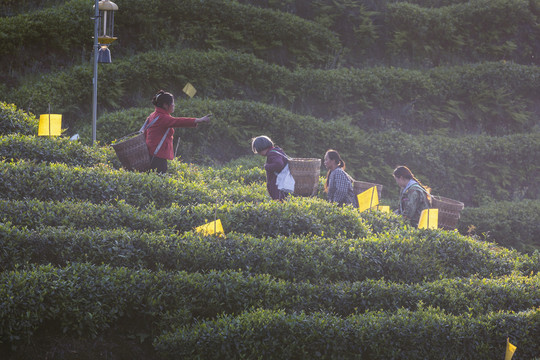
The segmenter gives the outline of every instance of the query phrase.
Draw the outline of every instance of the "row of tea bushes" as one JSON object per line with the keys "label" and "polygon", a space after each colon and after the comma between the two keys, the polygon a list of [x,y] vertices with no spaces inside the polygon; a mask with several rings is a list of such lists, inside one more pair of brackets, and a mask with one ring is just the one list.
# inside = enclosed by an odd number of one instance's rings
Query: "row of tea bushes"
{"label": "row of tea bushes", "polygon": [[13,104],[2,101],[0,101],[0,135],[16,134],[27,135],[36,135],[38,132],[38,128],[39,120],[32,114],[24,111]]}
{"label": "row of tea bushes", "polygon": [[486,277],[507,275],[515,271],[525,274],[540,271],[540,262],[538,258],[503,249],[495,250],[494,246],[476,241],[452,232],[428,231],[420,232],[406,231],[368,236],[364,239],[330,238],[315,235],[286,237],[286,236],[258,238],[249,234],[231,233],[220,237],[206,236],[190,232],[179,235],[134,232],[123,230],[108,230],[92,229],[80,230],[45,227],[33,231],[8,224],[1,225],[2,259],[1,263],[4,270],[9,270],[25,264],[54,264],[62,266],[70,262],[87,262],[139,268],[181,270],[192,272],[213,270],[242,269],[250,273],[267,274],[287,280],[309,281],[315,283],[330,281],[358,281],[366,279],[386,279],[390,281],[411,282],[431,281],[444,277],[465,277],[475,275]]}
{"label": "row of tea bushes", "polygon": [[467,207],[462,211],[460,220],[458,226],[459,232],[465,234],[472,233],[499,244],[508,248],[514,248],[522,252],[532,252],[536,250],[540,251],[540,201],[536,200],[524,200],[517,202],[494,202],[478,208],[471,208]]}
{"label": "row of tea bushes", "polygon": [[510,59],[522,63],[539,63],[534,54],[539,50],[533,39],[540,34],[536,24],[539,14],[532,11],[530,0],[472,0],[465,3],[455,4],[438,8],[424,7],[408,2],[400,2],[389,4],[385,13],[385,20],[388,25],[384,30],[390,38],[387,45],[388,53],[396,57],[407,58],[413,63],[430,60],[433,65],[438,66],[449,62],[459,54],[466,54],[469,62],[504,59]]}
{"label": "row of tea bushes", "polygon": [[[329,64],[340,46],[347,47],[334,62],[354,66],[366,58],[366,53],[395,66],[410,64],[427,65],[504,59],[525,63],[535,62],[534,54],[535,24],[538,15],[528,0],[475,0],[462,4],[451,3],[444,7],[412,2],[389,3],[381,1],[377,4],[335,3],[328,1],[294,3],[283,1],[264,2],[263,7],[273,7],[281,11],[274,11],[253,7],[254,2],[224,3],[217,1],[201,2],[190,0],[172,4],[162,1],[149,3],[142,1],[120,1],[121,13],[131,16],[117,16],[116,25],[118,33],[122,34],[122,46],[115,49],[121,57],[138,49],[156,46],[171,47],[181,43],[194,48],[232,48],[255,54],[266,61],[283,64],[321,67]],[[91,8],[82,0],[73,0],[51,8],[1,20],[0,29],[7,34],[4,49],[5,54],[16,54],[19,61],[9,64],[17,71],[25,70],[30,59],[39,58],[46,68],[62,57],[65,63],[75,63],[79,54],[74,50],[90,36],[91,27],[83,27],[83,17],[91,14]],[[170,18],[182,18],[183,22],[151,22],[165,7]],[[54,42],[52,34],[61,30],[66,34],[62,43]],[[17,43],[42,44],[42,49],[26,46],[23,50],[16,47]],[[141,31],[151,26],[155,31]]]}
{"label": "row of tea bushes", "polygon": [[239,201],[264,201],[269,197],[259,185],[259,192],[254,192],[256,185],[248,186],[230,181],[226,186],[215,185],[217,189],[211,189],[203,182],[190,182],[168,176],[162,176],[152,173],[138,173],[115,170],[105,165],[88,168],[68,166],[64,164],[38,164],[26,161],[17,162],[0,162],[0,175],[2,179],[0,183],[0,191],[4,199],[13,199],[18,200],[32,198],[39,200],[58,200],[75,199],[88,201],[96,203],[114,203],[122,200],[131,205],[139,207],[145,207],[151,204],[159,208],[167,207],[174,203],[185,205],[203,203],[215,203],[217,199]]}
{"label": "row of tea bushes", "polygon": [[[336,118],[340,116],[356,116],[360,126],[408,129],[427,131],[441,129],[462,133],[481,132],[504,134],[527,131],[535,125],[535,110],[532,105],[539,94],[538,81],[540,74],[538,67],[498,62],[471,64],[449,68],[435,68],[425,71],[397,68],[374,67],[359,69],[341,68],[332,70],[310,69],[291,70],[287,68],[269,64],[251,55],[228,51],[200,51],[187,50],[151,51],[116,61],[105,68],[100,68],[100,77],[110,85],[99,91],[98,101],[106,109],[126,108],[148,104],[154,91],[148,89],[148,82],[156,83],[175,94],[182,94],[182,88],[189,80],[198,90],[198,96],[206,98],[251,100],[270,104],[291,110],[295,113],[325,118]],[[46,111],[48,104],[54,103],[69,122],[87,123],[84,112],[72,110],[73,104],[85,104],[91,96],[91,90],[87,85],[87,80],[91,75],[91,68],[86,66],[73,66],[65,70],[44,75],[38,79],[25,82],[8,93],[0,95],[21,107],[27,107],[31,98],[34,111]],[[143,101],[140,94],[147,94]]]}
{"label": "row of tea bushes", "polygon": [[[91,166],[101,164],[106,164],[118,169],[121,165],[112,147],[108,146],[87,146],[78,141],[70,141],[65,137],[37,137],[38,120],[34,114],[25,112],[14,105],[0,102],[0,157],[4,160],[26,160],[35,162],[62,163],[73,166]],[[170,162],[170,173],[177,173],[182,170],[182,177],[186,179],[185,173],[189,172],[191,179],[195,173],[206,173],[206,179],[212,179],[216,177],[246,183],[251,183],[265,180],[264,170],[260,168],[255,168],[254,164],[261,167],[263,163],[250,161],[243,165],[241,160],[230,166],[226,166],[219,169],[206,167],[198,168],[192,165],[181,164],[177,162]],[[122,116],[116,120],[112,115],[108,122],[98,121],[98,131],[97,136],[101,142],[110,143],[126,129],[139,128],[139,123],[133,121],[139,114],[141,119],[145,117],[150,110],[135,109],[137,114],[132,110],[128,111],[131,122],[126,124],[126,118]],[[82,131],[81,136],[90,135]],[[204,111],[208,111],[207,107]]]}
{"label": "row of tea bushes", "polygon": [[[145,49],[158,49],[171,48],[182,44],[188,47],[213,49],[232,48],[255,54],[269,62],[275,62],[291,66],[297,65],[322,67],[329,63],[339,46],[339,38],[324,26],[289,14],[244,5],[234,2],[186,0],[172,3],[166,0],[147,1],[137,0],[124,1],[120,0],[116,2],[120,10],[115,19],[115,32],[121,34],[122,46],[114,47],[116,53],[121,56]],[[15,73],[28,71],[30,61],[38,61],[44,71],[61,61],[65,64],[77,63],[81,56],[81,44],[89,44],[85,52],[91,53],[91,46],[88,40],[93,34],[88,18],[93,15],[91,4],[84,0],[71,0],[59,5],[10,17],[0,17],[0,31],[5,35],[0,57],[5,60],[0,62],[4,66],[9,65]],[[183,19],[155,22],[165,10],[169,19]],[[56,33],[64,34],[62,42],[53,40]],[[14,63],[7,61],[13,58],[19,60]],[[24,50],[20,45],[25,43]]]}
{"label": "row of tea bushes", "polygon": [[455,358],[464,359],[495,359],[504,355],[508,334],[519,340],[518,347],[523,358],[532,359],[539,354],[538,337],[540,333],[540,309],[519,313],[499,312],[473,318],[468,315],[450,315],[442,313],[439,309],[428,308],[416,311],[400,310],[393,314],[375,311],[344,318],[326,313],[307,314],[303,313],[288,314],[284,311],[257,309],[246,312],[238,316],[228,315],[209,321],[205,321],[191,327],[183,327],[173,332],[159,336],[154,345],[164,359],[230,359],[253,358],[276,359],[310,358],[347,359],[443,359]]}
{"label": "row of tea bushes", "polygon": [[371,135],[369,143],[362,150],[368,154],[380,154],[378,166],[374,166],[370,169],[374,174],[370,176],[381,180],[381,184],[393,188],[397,186],[390,175],[396,164],[406,164],[423,183],[432,188],[432,194],[439,195],[464,202],[466,206],[483,206],[494,201],[519,201],[525,199],[540,199],[540,184],[535,180],[540,170],[540,157],[529,155],[540,153],[540,132],[513,134],[501,137],[472,135],[457,138],[441,135],[417,135],[407,134],[397,131],[387,131]]}
{"label": "row of tea bushes", "polygon": [[432,306],[444,310],[445,314],[467,314],[475,317],[499,311],[525,311],[539,306],[539,276],[525,277],[514,275],[497,279],[443,279],[431,283],[411,284],[394,283],[383,280],[348,283],[318,284],[277,280],[267,275],[249,275],[235,271],[211,271],[205,274],[199,273],[152,271],[141,269],[115,268],[105,265],[98,266],[84,263],[73,263],[64,267],[45,265],[23,270],[7,271],[0,274],[0,279],[4,285],[0,290],[0,299],[3,305],[0,309],[0,341],[27,342],[43,324],[56,324],[47,328],[50,332],[73,332],[85,337],[95,335],[109,328],[117,329],[123,326],[131,333],[139,332],[154,336],[167,330],[224,314],[239,314],[252,308],[281,309],[288,313],[324,311],[344,316],[359,314],[375,309],[394,312],[401,308],[420,311],[423,306]]}
{"label": "row of tea bushes", "polygon": [[278,0],[271,1],[253,0],[240,0],[240,2],[287,12],[323,24],[336,32],[340,37],[342,43],[350,49],[350,53],[343,55],[344,62],[355,64],[365,61],[366,55],[370,55],[372,61],[383,61],[389,65],[398,66],[406,64],[430,66],[456,63],[473,62],[504,58],[510,61],[529,63],[538,61],[533,55],[537,47],[533,40],[539,36],[533,36],[538,31],[535,25],[539,15],[540,4],[526,0],[424,0],[390,1],[386,0],[351,2],[335,2],[330,0],[312,1],[300,1]]}
{"label": "row of tea bushes", "polygon": [[[221,163],[250,153],[248,140],[253,133],[254,124],[263,133],[271,132],[276,142],[292,156],[322,158],[328,147],[334,147],[333,130],[348,135],[342,137],[338,150],[347,161],[348,170],[356,179],[384,184],[383,197],[397,197],[398,192],[391,173],[395,164],[407,164],[423,182],[429,185],[435,194],[463,201],[468,206],[482,205],[493,199],[506,200],[536,199],[540,194],[540,186],[535,180],[535,174],[540,170],[540,164],[537,158],[530,159],[528,154],[540,152],[540,133],[516,134],[503,137],[483,136],[469,136],[454,138],[442,135],[411,135],[396,131],[374,132],[368,137],[349,123],[343,122],[329,122],[307,116],[299,116],[279,108],[252,102],[236,101],[191,100],[178,102],[187,113],[204,113],[211,111],[216,115],[211,127],[190,130],[189,137],[180,131],[181,156],[191,161],[210,159]],[[38,139],[14,135],[5,136],[0,143],[0,154],[9,159],[26,159],[34,161],[56,161],[81,166],[85,166],[104,161],[117,168],[119,164],[113,150],[109,146],[100,148],[87,147],[61,139]],[[264,181],[263,160],[261,156],[256,170],[252,167],[215,169],[197,168],[189,169],[172,161],[170,173],[179,176],[177,168],[191,172],[186,179],[195,178],[208,182],[214,177],[247,183]],[[135,126],[132,119],[141,117],[151,110],[139,108],[104,116],[98,124],[110,135],[104,136],[103,141],[113,141],[116,132]],[[290,134],[303,132],[302,142]]]}
{"label": "row of tea bushes", "polygon": [[30,135],[11,134],[0,136],[0,158],[7,160],[26,160],[38,162],[53,163],[61,163],[72,166],[93,166],[99,164],[109,164],[116,168],[120,168],[120,163],[116,155],[111,147],[92,147],[84,145],[77,141],[71,141],[67,138],[63,137],[37,137],[36,134]]}
{"label": "row of tea bushes", "polygon": [[26,200],[0,200],[0,218],[17,226],[36,229],[42,226],[65,227],[76,229],[92,228],[107,229],[121,228],[146,232],[185,232],[218,218],[226,232],[248,233],[256,237],[287,235],[300,235],[315,234],[327,237],[364,237],[373,232],[377,233],[406,227],[405,223],[400,217],[379,212],[360,213],[351,207],[330,206],[323,200],[295,198],[282,203],[271,201],[256,203],[249,202],[210,204],[201,204],[193,206],[181,206],[176,204],[160,209],[151,206],[140,208],[128,204],[123,200],[114,203],[96,204],[86,201],[42,201],[34,199]]}
{"label": "row of tea bushes", "polygon": [[[400,217],[377,212],[364,212],[359,214],[354,210],[348,208],[326,207],[323,202],[295,198],[281,204],[273,202],[260,203],[260,207],[253,203],[223,203],[212,205],[204,204],[192,206],[182,206],[174,205],[161,209],[156,209],[150,206],[143,209],[127,204],[124,200],[109,204],[97,204],[86,201],[42,201],[34,199],[24,200],[0,200],[0,217],[6,222],[33,229],[43,226],[68,227],[77,229],[88,228],[110,229],[121,228],[148,232],[173,231],[189,231],[216,218],[220,219],[226,232],[251,233],[255,236],[301,235],[310,233],[321,234],[327,237],[338,236],[346,232],[350,238],[354,234],[362,236],[365,232],[359,218],[363,219],[374,234],[406,227],[406,223]],[[458,225],[459,232],[464,235],[476,235],[480,239],[492,241],[499,245],[532,252],[538,248],[537,239],[539,221],[536,219],[540,211],[534,211],[539,206],[535,200],[520,202],[502,202],[478,208],[465,207]]]}

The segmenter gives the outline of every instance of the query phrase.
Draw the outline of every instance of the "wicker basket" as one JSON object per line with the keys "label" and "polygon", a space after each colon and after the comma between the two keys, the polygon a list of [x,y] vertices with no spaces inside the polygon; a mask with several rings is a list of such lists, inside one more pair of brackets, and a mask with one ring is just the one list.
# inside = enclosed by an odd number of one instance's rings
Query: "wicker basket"
{"label": "wicker basket", "polygon": [[384,185],[354,180],[353,184],[353,188],[355,195],[357,195],[375,186],[376,186],[379,200],[381,197],[381,193]]}
{"label": "wicker basket", "polygon": [[458,221],[460,217],[460,213],[464,207],[464,203],[451,199],[439,196],[432,196],[432,207],[439,209],[438,222],[438,227],[442,229],[451,230],[457,228]]}
{"label": "wicker basket", "polygon": [[138,132],[122,137],[121,141],[112,145],[122,165],[128,170],[146,171],[150,168],[151,158],[146,143],[144,134],[139,132]]}
{"label": "wicker basket", "polygon": [[320,174],[321,160],[316,158],[293,158],[289,160],[289,169],[295,181],[295,187],[294,194],[302,196],[315,196],[318,191],[319,180]]}

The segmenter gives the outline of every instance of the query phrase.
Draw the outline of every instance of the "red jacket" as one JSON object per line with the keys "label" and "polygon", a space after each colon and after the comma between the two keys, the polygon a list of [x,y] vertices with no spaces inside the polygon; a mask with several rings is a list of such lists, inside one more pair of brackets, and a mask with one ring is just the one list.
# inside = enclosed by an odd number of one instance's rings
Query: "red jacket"
{"label": "red jacket", "polygon": [[151,157],[152,157],[155,150],[159,144],[168,128],[169,129],[168,133],[160,149],[156,155],[157,158],[161,158],[171,160],[174,158],[173,142],[174,127],[196,127],[195,118],[177,117],[173,117],[164,109],[156,107],[154,112],[150,114],[147,120],[149,124],[156,116],[159,116],[158,120],[150,127],[144,131],[149,152]]}

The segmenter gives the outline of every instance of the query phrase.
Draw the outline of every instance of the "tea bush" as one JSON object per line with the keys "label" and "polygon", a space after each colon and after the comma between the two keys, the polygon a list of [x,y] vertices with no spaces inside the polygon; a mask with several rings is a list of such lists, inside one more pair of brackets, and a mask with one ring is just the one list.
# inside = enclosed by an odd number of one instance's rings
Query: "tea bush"
{"label": "tea bush", "polygon": [[[141,48],[152,49],[179,46],[207,49],[234,49],[255,54],[266,61],[285,65],[318,66],[361,66],[382,62],[394,66],[428,66],[504,59],[521,63],[537,62],[534,53],[538,50],[534,40],[537,36],[535,6],[527,1],[498,0],[494,1],[475,0],[471,2],[454,1],[366,2],[358,4],[344,1],[334,2],[326,0],[314,2],[266,1],[242,1],[235,3],[185,1],[172,5],[165,2],[119,1],[120,12],[116,19],[117,33],[121,34],[122,46],[115,46],[114,51],[119,57],[129,56]],[[82,17],[92,15],[92,9],[81,0],[74,0],[63,3],[35,4],[35,11],[3,18],[0,27],[5,34],[5,53],[3,65],[7,65],[15,72],[30,72],[37,67],[32,60],[47,69],[60,63],[64,66],[79,62],[81,49],[84,57],[90,57],[91,46],[85,49],[80,47],[91,35],[91,27],[80,28]],[[32,6],[24,1],[20,4],[4,4],[7,13],[12,15]],[[169,17],[160,23],[150,22],[165,9]],[[61,29],[65,35],[61,44],[53,40],[56,29]],[[24,50],[16,45],[25,42]],[[176,18],[182,18],[182,22],[172,21]],[[12,61],[14,53],[19,61]],[[32,44],[45,44],[40,48]],[[55,49],[48,53],[42,49]],[[483,20],[479,26],[478,18]]]}
{"label": "tea bush", "polygon": [[9,104],[0,100],[0,136],[16,133],[24,135],[36,135],[38,131],[39,119],[32,114],[17,108],[14,104]]}
{"label": "tea bush", "polygon": [[12,135],[0,136],[0,157],[6,160],[26,160],[38,162],[55,163],[61,163],[73,166],[94,166],[100,164],[109,164],[117,168],[120,168],[120,162],[111,147],[91,147],[84,145],[77,141],[70,141],[69,139],[60,137],[56,138],[40,137],[16,134],[10,134]]}
{"label": "tea bush", "polygon": [[[152,205],[142,208],[128,204],[123,200],[112,203],[94,204],[87,201],[43,201],[33,199],[29,200],[0,200],[0,215],[2,219],[16,225],[36,229],[42,226],[58,226],[76,229],[93,228],[107,229],[122,228],[150,232],[166,230],[183,232],[192,230],[196,227],[213,220],[217,215],[227,232],[249,233],[255,236],[299,235],[316,234],[328,237],[351,236],[364,237],[372,231],[380,232],[406,226],[400,217],[380,213],[360,214],[354,209],[326,205],[325,201],[315,200],[292,199],[283,203],[268,201],[256,204],[243,202],[237,203],[203,204],[199,206],[182,206],[175,204],[169,207],[157,209]],[[369,218],[370,223],[364,222],[363,217]]]}
{"label": "tea bush", "polygon": [[539,350],[536,336],[539,332],[539,322],[540,310],[532,310],[516,314],[509,312],[492,313],[473,318],[467,315],[446,315],[438,309],[428,308],[416,311],[399,310],[393,314],[382,312],[371,312],[344,318],[325,313],[308,314],[302,313],[287,314],[281,310],[256,309],[237,316],[226,315],[214,320],[202,322],[191,327],[184,327],[158,337],[154,344],[160,355],[166,358],[185,358],[232,359],[261,357],[271,359],[298,358],[354,358],[387,359],[391,358],[416,359],[420,357],[437,358],[486,359],[495,358],[504,352],[506,334],[511,333],[520,339],[519,347],[524,349],[523,356],[529,358],[536,356]]}
{"label": "tea bush", "polygon": [[[202,51],[186,50],[151,51],[118,61],[100,70],[100,78],[110,85],[98,92],[98,102],[107,110],[146,105],[156,89],[165,88],[175,94],[182,94],[182,88],[189,80],[197,89],[202,98],[251,100],[289,109],[298,114],[334,119],[345,116],[353,117],[359,126],[368,129],[395,128],[428,131],[443,130],[461,133],[478,132],[505,134],[531,129],[536,124],[534,102],[540,93],[537,85],[540,74],[538,67],[499,62],[466,65],[449,68],[434,68],[428,71],[378,67],[359,69],[342,68],[333,70],[303,69],[294,70],[267,63],[251,55],[228,51]],[[89,67],[74,66],[63,71],[47,74],[38,80],[24,82],[4,96],[10,101],[17,103],[19,107],[27,107],[31,98],[33,108],[44,111],[51,102],[63,113],[67,123],[83,122],[85,111],[79,108],[73,109],[73,104],[84,104],[91,96],[91,90],[85,83],[92,73]],[[141,100],[141,94],[146,94],[147,100]],[[222,80],[216,84],[216,77]]]}
{"label": "tea bush", "polygon": [[[181,45],[195,48],[212,49],[232,48],[255,54],[269,62],[276,62],[283,65],[322,66],[327,64],[339,46],[339,41],[335,34],[325,27],[289,14],[248,6],[233,2],[209,1],[203,2],[188,0],[172,4],[162,0],[150,2],[135,0],[125,1],[119,0],[117,4],[120,10],[115,19],[115,33],[121,34],[122,46],[113,46],[114,51],[121,57],[145,49],[161,49]],[[30,62],[37,60],[45,69],[57,67],[60,61],[62,65],[79,63],[80,51],[87,56],[91,51],[90,39],[93,27],[89,26],[88,17],[93,15],[92,4],[82,0],[71,0],[59,5],[0,19],[0,31],[5,34],[4,45],[0,51],[1,64],[24,73],[32,68]],[[163,12],[167,10],[167,19],[156,22]],[[64,34],[61,41],[57,41],[55,34]],[[18,59],[17,63],[9,62],[10,58]],[[88,44],[86,52],[80,44]],[[18,45],[25,43],[24,49]]]}
{"label": "tea bush", "polygon": [[22,200],[2,200],[0,202],[0,217],[5,222],[30,229],[37,229],[44,226],[78,229],[94,228],[99,229],[109,229],[122,228],[127,230],[153,232],[165,231],[175,224],[182,217],[177,217],[168,222],[162,217],[158,216],[158,212],[151,207],[143,209],[127,204],[123,199],[114,203],[97,204],[87,201],[69,199],[58,201],[43,201],[34,199]]}
{"label": "tea bush", "polygon": [[396,187],[391,177],[387,175],[392,173],[394,164],[406,164],[423,183],[431,187],[433,194],[461,201],[467,206],[484,206],[495,200],[507,200],[537,199],[540,194],[540,187],[534,179],[540,168],[540,159],[528,155],[540,152],[540,133],[516,134],[502,137],[480,136],[467,136],[452,138],[446,136],[410,135],[395,131],[388,131],[372,135],[369,143],[363,151],[368,154],[380,154],[378,165],[370,170],[374,171],[368,176],[377,180],[386,187]]}
{"label": "tea bush", "polygon": [[0,175],[2,179],[0,187],[4,199],[23,199],[34,198],[40,200],[60,200],[72,199],[85,200],[96,203],[102,203],[107,202],[114,203],[122,200],[131,205],[143,208],[151,204],[159,208],[169,206],[173,203],[184,205],[200,203],[214,203],[219,199],[241,201],[263,201],[269,198],[262,187],[255,184],[246,186],[238,182],[228,182],[228,187],[224,186],[224,182],[218,179],[213,181],[213,189],[203,181],[191,182],[169,176],[163,176],[153,173],[138,173],[112,169],[104,165],[89,168],[73,167],[61,164],[37,164],[25,161],[19,161],[10,163],[0,162]]}
{"label": "tea bush", "polygon": [[540,250],[540,239],[537,234],[540,234],[540,202],[533,200],[523,200],[518,202],[494,202],[483,207],[477,208],[465,208],[462,213],[458,228],[461,233],[466,233],[471,232],[480,236],[484,236],[487,240],[495,242],[503,246],[517,249],[521,251],[531,252],[535,250]]}
{"label": "tea bush", "polygon": [[[390,33],[391,38],[388,44],[389,53],[419,62],[428,59],[436,66],[442,65],[455,57],[455,53],[467,53],[470,62],[505,59],[509,55],[522,64],[534,61],[535,44],[531,42],[530,32],[534,33],[538,31],[535,27],[534,23],[538,17],[530,9],[528,0],[517,1],[501,0],[477,0],[436,8],[424,7],[407,2],[399,2],[387,5],[386,20],[388,26],[385,30]],[[489,22],[477,21],[489,17]]]}
{"label": "tea bush", "polygon": [[385,62],[388,66],[417,67],[483,61],[502,58],[522,63],[538,62],[533,53],[539,49],[533,40],[536,31],[534,23],[538,15],[538,6],[534,2],[524,1],[445,0],[375,1],[356,2],[323,0],[317,1],[296,1],[280,0],[272,1],[250,0],[243,0],[239,2],[290,13],[295,15],[327,26],[336,32],[347,51],[339,57],[341,63],[358,67],[368,64]]}
{"label": "tea bush", "polygon": [[242,269],[250,273],[267,274],[287,280],[308,281],[319,283],[330,281],[359,281],[367,279],[384,279],[409,283],[432,281],[441,277],[465,277],[475,275],[480,277],[501,276],[517,271],[526,274],[540,271],[540,264],[537,258],[501,249],[497,252],[489,245],[470,240],[457,234],[430,234],[419,239],[407,237],[407,232],[369,236],[364,239],[330,238],[313,235],[288,237],[284,236],[257,238],[249,234],[231,233],[223,237],[205,236],[190,232],[176,236],[168,234],[129,232],[125,230],[106,230],[94,229],[78,230],[46,227],[42,229],[28,230],[8,225],[1,226],[3,247],[2,262],[5,271],[26,263],[66,265],[69,261],[155,269],[182,270],[193,272],[215,270]]}
{"label": "tea bush", "polygon": [[[518,346],[517,358],[540,358],[539,284],[540,260],[536,251],[538,182],[540,72],[538,66],[538,0],[470,0],[353,1],[347,0],[163,1],[117,0],[116,30],[120,40],[111,46],[115,63],[100,66],[98,145],[89,148],[91,96],[91,6],[85,0],[49,1],[36,0],[6,1],[1,3],[0,32],[0,69],[0,172],[0,358],[138,358],[434,358],[491,359],[503,354],[506,337]],[[319,179],[319,193],[312,199],[292,197],[282,203],[270,201],[265,186],[264,158],[250,153],[250,138],[266,133],[291,156],[321,158],[329,147],[337,149],[347,162],[347,170],[358,180],[384,184],[382,204],[395,206],[399,190],[391,175],[394,165],[405,164],[436,194],[466,202],[458,231],[414,230],[396,215],[339,208],[323,200],[324,171]],[[211,123],[176,131],[178,155],[164,175],[124,172],[109,143],[138,129],[151,110],[150,98],[161,87],[177,95],[177,116],[215,115]],[[36,138],[38,113],[45,113],[49,105],[62,115],[67,132],[80,134],[82,145],[62,138]],[[226,231],[223,236],[204,236],[192,229],[219,217]],[[181,91],[188,81],[197,88],[197,97],[188,99]],[[529,252],[503,249],[500,244]]]}
{"label": "tea bush", "polygon": [[392,283],[384,280],[347,283],[329,283],[315,284],[277,280],[265,274],[252,276],[238,271],[211,271],[205,274],[199,273],[152,271],[140,269],[114,268],[106,265],[70,264],[64,267],[48,265],[2,272],[0,278],[4,285],[0,290],[0,299],[4,305],[0,310],[0,341],[18,344],[30,341],[46,324],[51,335],[62,332],[74,332],[84,337],[93,337],[107,329],[134,334],[138,332],[153,337],[184,325],[189,325],[224,314],[239,315],[243,312],[260,307],[272,310],[281,310],[291,315],[303,312],[309,314],[324,311],[342,316],[370,313],[370,309],[384,310],[391,317],[402,308],[421,312],[424,306],[436,306],[449,316],[467,314],[473,318],[508,310],[519,311],[538,306],[538,276],[526,277],[515,275],[498,279],[446,279],[431,283],[413,284]]}

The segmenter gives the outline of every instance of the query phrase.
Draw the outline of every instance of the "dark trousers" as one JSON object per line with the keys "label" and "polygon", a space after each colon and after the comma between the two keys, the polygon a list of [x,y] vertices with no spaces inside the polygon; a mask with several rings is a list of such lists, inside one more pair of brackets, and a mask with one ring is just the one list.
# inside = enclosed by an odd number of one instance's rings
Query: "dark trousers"
{"label": "dark trousers", "polygon": [[154,171],[158,173],[162,174],[166,173],[168,168],[167,166],[168,160],[166,159],[154,157],[152,160],[150,167],[150,171]]}

